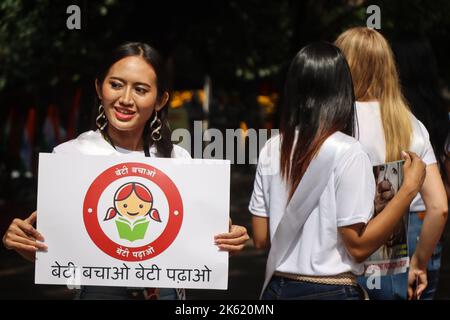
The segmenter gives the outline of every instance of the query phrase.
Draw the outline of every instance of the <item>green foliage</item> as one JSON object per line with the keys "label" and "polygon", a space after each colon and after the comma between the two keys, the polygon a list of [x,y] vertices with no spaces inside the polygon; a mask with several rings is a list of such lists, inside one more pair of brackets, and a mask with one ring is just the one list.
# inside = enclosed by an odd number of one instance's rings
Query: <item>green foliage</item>
{"label": "green foliage", "polygon": [[[0,91],[8,87],[20,90],[35,92],[46,87],[54,87],[62,83],[78,82],[81,78],[81,74],[91,74],[92,62],[100,59],[100,54],[94,49],[97,45],[94,33],[90,33],[87,24],[90,19],[96,19],[103,14],[101,8],[109,8],[117,3],[113,0],[106,0],[102,2],[89,2],[82,12],[82,19],[84,23],[82,31],[68,30],[66,26],[67,15],[66,10],[71,3],[62,1],[40,0],[31,1],[23,0],[5,0],[0,5]],[[108,32],[101,35],[107,39]]]}
{"label": "green foliage", "polygon": [[[185,83],[209,74],[215,79],[221,79],[230,83],[246,82],[275,77],[281,74],[287,63],[300,47],[311,41],[324,40],[333,41],[338,34],[350,26],[365,24],[367,18],[366,7],[372,3],[381,7],[382,33],[394,37],[403,32],[412,32],[429,36],[434,41],[442,69],[450,66],[439,43],[449,43],[450,21],[450,2],[446,0],[422,0],[378,1],[350,0],[260,1],[254,0],[167,2],[111,0],[94,1],[4,0],[0,3],[0,92],[10,89],[33,92],[81,82],[92,77],[105,49],[126,40],[138,40],[147,41],[161,49],[165,55],[173,58],[177,77]],[[66,26],[66,7],[77,3],[82,9],[82,30],[68,30]]]}

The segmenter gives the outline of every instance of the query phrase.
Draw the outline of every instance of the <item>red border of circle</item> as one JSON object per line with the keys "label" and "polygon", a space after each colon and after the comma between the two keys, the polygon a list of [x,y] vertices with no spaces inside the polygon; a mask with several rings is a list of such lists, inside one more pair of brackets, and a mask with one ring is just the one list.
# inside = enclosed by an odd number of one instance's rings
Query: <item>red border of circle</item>
{"label": "red border of circle", "polygon": [[[150,259],[158,255],[168,248],[175,239],[179,232],[182,224],[183,216],[183,205],[180,193],[174,183],[168,176],[158,169],[147,164],[131,162],[127,162],[114,165],[103,172],[93,181],[88,190],[85,197],[83,207],[83,218],[86,229],[90,237],[100,250],[114,258],[126,261],[141,261]],[[164,193],[169,203],[169,220],[164,230],[160,236],[152,242],[144,246],[134,248],[121,245],[111,240],[103,231],[98,221],[97,214],[98,203],[101,195],[108,185],[118,179],[131,176],[137,176],[145,178],[157,184]],[[136,167],[145,168],[156,172],[153,178],[143,173],[130,171],[132,167]],[[155,251],[141,258],[133,256],[133,252],[143,251],[147,250],[150,245]],[[130,250],[128,256],[122,256],[116,252],[119,247]],[[124,166],[128,167],[128,173],[118,176],[114,173],[117,169],[121,170]],[[173,214],[174,210],[178,210],[178,215]],[[92,213],[87,212],[89,208],[93,209]]]}

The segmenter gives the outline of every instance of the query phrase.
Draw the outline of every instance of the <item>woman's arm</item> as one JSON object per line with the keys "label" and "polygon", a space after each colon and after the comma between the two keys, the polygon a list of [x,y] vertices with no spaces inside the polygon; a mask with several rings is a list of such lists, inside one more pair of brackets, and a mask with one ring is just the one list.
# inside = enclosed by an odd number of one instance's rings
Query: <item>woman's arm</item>
{"label": "woman's arm", "polygon": [[447,220],[448,210],[447,198],[445,188],[437,165],[433,164],[426,167],[426,176],[424,183],[420,192],[426,208],[426,212],[417,246],[412,258],[412,264],[414,264],[420,269],[425,270],[437,243],[439,240],[445,227],[445,224]]}
{"label": "woman's arm", "polygon": [[28,218],[24,220],[18,219],[14,219],[13,221],[7,230],[3,238],[3,243],[6,248],[17,252],[26,259],[33,262],[35,261],[35,255],[37,250],[46,250],[48,246],[35,240],[44,241],[43,237],[33,226],[37,218],[37,214],[35,210]]}
{"label": "woman's arm", "polygon": [[417,155],[410,153],[406,158],[404,166],[404,182],[398,192],[380,213],[365,225],[361,223],[338,228],[347,250],[352,257],[358,262],[363,262],[374,252],[387,241],[393,232],[397,224],[405,213],[408,212],[410,203],[422,186],[425,176],[425,165]]}
{"label": "woman's arm", "polygon": [[444,169],[446,172],[447,178],[446,180],[448,181],[444,181],[444,183],[447,195],[447,199],[450,199],[450,162],[449,158],[446,158],[444,165]]}
{"label": "woman's arm", "polygon": [[416,293],[419,299],[421,294],[425,289],[427,284],[426,277],[426,270],[428,262],[434,250],[436,245],[440,238],[445,227],[448,213],[447,197],[444,185],[441,178],[439,170],[435,163],[426,167],[426,177],[421,190],[421,195],[426,207],[426,212],[416,249],[411,259],[408,276],[408,297],[412,298],[414,294],[413,289],[417,277],[419,277],[419,285],[416,289]]}
{"label": "woman's arm", "polygon": [[265,217],[263,217],[252,215],[252,219],[253,239],[255,247],[258,249],[264,249],[268,247],[269,247],[270,243],[269,228],[269,218]]}
{"label": "woman's arm", "polygon": [[363,262],[375,251],[389,240],[389,238],[394,231],[395,227],[405,213],[408,212],[408,208],[416,193],[403,187],[402,187],[394,197],[379,214],[365,225],[361,223],[338,228],[348,253],[359,263]]}

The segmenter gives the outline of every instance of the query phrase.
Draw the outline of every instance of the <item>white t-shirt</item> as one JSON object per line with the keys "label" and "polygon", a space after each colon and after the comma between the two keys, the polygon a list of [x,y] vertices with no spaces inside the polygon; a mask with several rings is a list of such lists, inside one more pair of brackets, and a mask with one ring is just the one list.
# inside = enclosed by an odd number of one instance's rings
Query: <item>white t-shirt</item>
{"label": "white t-shirt", "polygon": [[[348,254],[338,230],[339,227],[360,223],[366,224],[373,214],[373,203],[375,192],[375,183],[372,171],[372,167],[367,155],[355,139],[348,137],[353,143],[341,158],[335,160],[334,168],[324,192],[321,196],[318,205],[310,215],[298,235],[298,242],[288,252],[287,257],[277,269],[277,271],[306,275],[334,275],[345,272],[352,272],[356,274],[362,274],[364,269],[363,265],[355,262],[353,258]],[[280,174],[280,136],[276,136],[268,141],[260,153],[253,191],[248,210],[254,215],[269,218],[270,234],[271,240],[281,218],[285,213],[288,193],[287,186]]]}
{"label": "white t-shirt", "polygon": [[[62,154],[73,154],[96,155],[120,155],[118,156],[136,155],[145,156],[144,151],[132,151],[118,147],[114,148],[103,137],[99,130],[94,131],[88,131],[81,134],[76,138],[61,144],[57,146],[53,149],[53,153]],[[190,154],[182,147],[175,145],[174,144],[171,158],[191,158]],[[185,294],[184,289],[177,288],[176,293],[179,299],[184,301]],[[151,157],[157,157],[157,151],[155,146],[150,146],[149,151]],[[169,288],[164,288],[163,291],[171,293]]]}
{"label": "white t-shirt", "polygon": [[[379,165],[385,163],[386,153],[386,148],[383,128],[381,118],[380,104],[376,101],[370,102],[356,102],[356,110],[358,122],[358,129],[356,132],[356,137],[360,142],[364,150],[368,154],[373,166]],[[412,132],[413,134],[409,150],[414,152],[428,165],[433,164],[437,162],[430,141],[428,132],[423,124],[411,113]],[[421,197],[417,194],[410,207],[410,211],[425,211],[425,206]]]}
{"label": "white t-shirt", "polygon": [[[89,155],[119,155],[123,156],[130,155],[144,155],[144,151],[132,151],[118,147],[115,148],[104,139],[101,133],[98,131],[88,131],[81,134],[75,139],[66,142],[59,145],[54,148],[53,152],[60,154],[70,154],[77,153]],[[171,158],[191,158],[190,154],[182,147],[174,145],[172,151]],[[150,157],[157,157],[157,153],[156,146],[152,145],[149,149]]]}

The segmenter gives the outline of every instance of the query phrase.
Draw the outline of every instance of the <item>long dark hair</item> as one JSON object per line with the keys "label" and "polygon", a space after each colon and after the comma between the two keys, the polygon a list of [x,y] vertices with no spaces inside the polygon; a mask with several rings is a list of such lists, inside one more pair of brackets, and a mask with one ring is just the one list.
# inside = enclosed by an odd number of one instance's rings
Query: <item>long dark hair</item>
{"label": "long dark hair", "polygon": [[445,169],[445,160],[450,158],[447,144],[450,143],[450,130],[448,114],[441,96],[439,92],[438,71],[436,60],[430,43],[425,38],[415,38],[407,36],[402,39],[396,40],[393,44],[393,50],[396,57],[403,93],[409,103],[412,113],[424,124],[428,131],[430,136],[430,140],[440,168],[441,174],[445,180],[448,178]]}
{"label": "long dark hair", "polygon": [[[355,106],[355,100],[351,75],[348,64],[340,50],[332,44],[321,42],[308,45],[300,50],[291,63],[287,76],[285,88],[285,100],[280,129],[281,137],[281,157],[280,162],[281,174],[288,184],[290,189],[289,198],[291,198],[310,163],[319,150],[324,141],[337,130],[352,136],[354,132]],[[296,139],[296,129],[298,129],[298,138]]]}
{"label": "long dark hair", "polygon": [[[96,76],[96,78],[101,85],[111,66],[120,60],[127,57],[134,56],[140,56],[154,69],[157,79],[157,98],[161,99],[165,91],[169,93],[168,76],[165,63],[159,53],[148,44],[139,42],[127,42],[117,47],[113,51],[105,60]],[[142,136],[144,148],[145,151],[154,143],[156,144],[157,154],[161,157],[171,157],[173,146],[171,139],[171,132],[169,124],[167,120],[168,114],[168,103],[158,112],[158,116],[161,121],[162,126],[161,131],[161,139],[154,142],[151,137],[150,124],[156,115],[155,111],[146,124]],[[106,127],[101,134],[107,135]]]}

